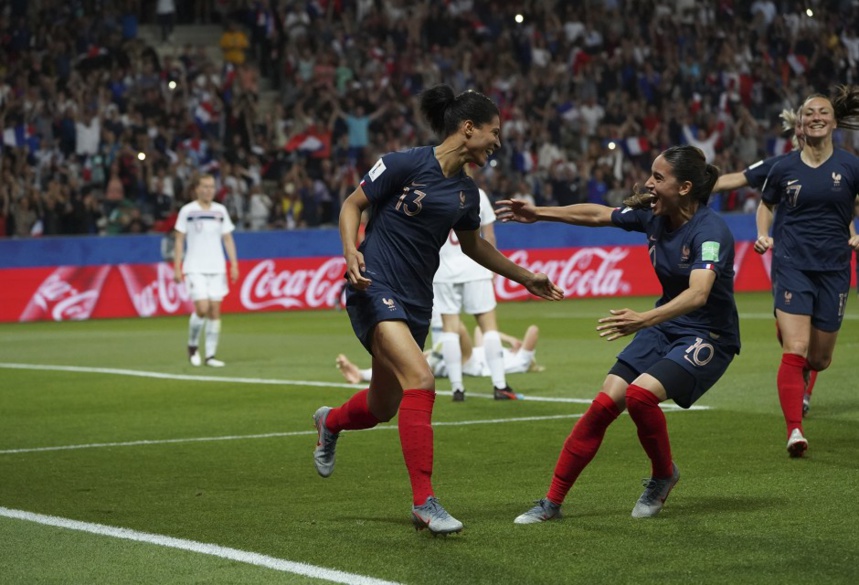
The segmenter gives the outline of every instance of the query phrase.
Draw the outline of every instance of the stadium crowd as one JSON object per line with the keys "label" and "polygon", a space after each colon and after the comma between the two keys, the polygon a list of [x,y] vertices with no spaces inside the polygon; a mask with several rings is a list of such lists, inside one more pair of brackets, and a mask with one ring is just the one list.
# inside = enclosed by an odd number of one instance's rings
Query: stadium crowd
{"label": "stadium crowd", "polygon": [[[739,170],[759,159],[791,148],[777,118],[783,108],[795,109],[808,94],[828,91],[835,83],[859,83],[859,3],[854,0],[756,0],[748,3],[731,0],[615,0],[502,2],[498,0],[319,0],[313,1],[251,0],[129,0],[117,3],[94,0],[0,1],[0,125],[4,131],[0,159],[0,236],[139,233],[170,230],[195,172],[209,172],[216,178],[217,200],[226,206],[239,230],[288,229],[336,224],[340,204],[380,154],[433,140],[419,120],[416,96],[423,90],[444,82],[459,92],[473,87],[489,95],[502,109],[504,145],[478,179],[493,199],[525,198],[540,204],[588,201],[614,205],[647,177],[651,160],[669,145],[691,143],[724,172]],[[224,33],[207,47],[176,43],[175,24],[221,23]],[[755,210],[759,194],[745,187],[713,198],[710,205],[724,212]],[[859,153],[859,133],[838,132],[837,146]],[[158,23],[159,39],[147,45],[139,29]],[[211,47],[221,47],[221,60],[210,59]]]}

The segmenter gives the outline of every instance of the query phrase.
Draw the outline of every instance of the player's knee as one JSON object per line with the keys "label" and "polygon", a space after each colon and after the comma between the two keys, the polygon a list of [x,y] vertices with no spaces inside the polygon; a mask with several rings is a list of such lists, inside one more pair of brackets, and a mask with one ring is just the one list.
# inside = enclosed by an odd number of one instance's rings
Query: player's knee
{"label": "player's knee", "polygon": [[809,355],[807,359],[809,368],[816,371],[822,371],[826,369],[831,365],[832,357],[831,355],[817,356],[813,356]]}

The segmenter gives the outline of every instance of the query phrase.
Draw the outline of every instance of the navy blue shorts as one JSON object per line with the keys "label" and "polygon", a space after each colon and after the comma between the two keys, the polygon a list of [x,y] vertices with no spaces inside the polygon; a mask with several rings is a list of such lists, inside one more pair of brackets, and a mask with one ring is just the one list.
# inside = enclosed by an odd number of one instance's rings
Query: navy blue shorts
{"label": "navy blue shorts", "polygon": [[[616,358],[636,375],[632,379],[643,373],[648,373],[662,383],[669,398],[683,408],[688,408],[721,378],[736,354],[736,347],[726,347],[717,340],[707,338],[693,333],[688,335],[668,335],[657,326],[641,330]],[[684,386],[680,388],[670,380],[665,379],[663,372],[667,371],[664,365],[656,366],[663,360],[669,360],[690,374],[691,387]],[[627,379],[613,368],[611,372]]]}
{"label": "navy blue shorts", "polygon": [[850,289],[850,270],[818,272],[814,271],[806,271],[774,263],[772,268],[773,282],[774,308],[786,313],[800,315],[810,315],[813,326],[821,331],[834,332],[840,330]]}
{"label": "navy blue shorts", "polygon": [[372,356],[372,333],[378,322],[396,320],[405,321],[419,347],[423,348],[429,329],[432,312],[432,307],[421,307],[404,303],[399,296],[391,290],[374,283],[365,291],[356,291],[350,286],[346,286],[346,308],[354,331],[358,339]]}

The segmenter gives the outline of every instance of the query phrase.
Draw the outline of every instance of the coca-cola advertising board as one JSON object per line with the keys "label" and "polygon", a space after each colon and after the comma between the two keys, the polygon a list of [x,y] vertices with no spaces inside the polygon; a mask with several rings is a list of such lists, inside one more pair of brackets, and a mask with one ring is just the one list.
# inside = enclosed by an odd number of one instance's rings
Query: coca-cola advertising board
{"label": "coca-cola advertising board", "polygon": [[[48,320],[62,321],[96,318],[141,317],[188,314],[193,308],[183,283],[174,283],[172,265],[161,263],[0,269],[0,322]],[[660,294],[660,286],[651,268],[646,246],[600,246],[595,247],[506,250],[505,254],[515,262],[533,271],[544,272],[565,291],[566,298],[622,296],[654,296]],[[342,289],[345,264],[341,257],[307,257],[240,261],[240,280],[233,285],[221,308],[225,312],[325,309],[334,307]],[[736,244],[736,287],[738,291],[769,291],[769,255],[761,256],[753,252],[751,241]],[[524,300],[532,297],[521,285],[496,276],[495,289],[499,302]]]}

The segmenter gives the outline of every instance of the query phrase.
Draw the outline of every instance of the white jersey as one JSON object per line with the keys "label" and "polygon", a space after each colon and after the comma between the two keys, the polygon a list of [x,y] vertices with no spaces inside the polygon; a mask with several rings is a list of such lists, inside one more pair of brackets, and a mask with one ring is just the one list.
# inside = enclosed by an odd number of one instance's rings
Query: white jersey
{"label": "white jersey", "polygon": [[[493,278],[493,273],[488,269],[478,264],[463,252],[455,232],[451,230],[447,240],[440,250],[439,256],[440,260],[439,268],[434,277],[433,282],[438,283],[460,283]],[[486,193],[480,188],[480,223],[481,227],[495,223],[495,214],[491,203]]]}
{"label": "white jersey", "polygon": [[226,262],[222,241],[223,235],[230,233],[234,230],[234,225],[225,207],[216,201],[211,203],[209,209],[204,210],[198,201],[192,201],[181,208],[174,228],[185,235],[187,246],[183,262],[183,273],[216,274],[226,273]]}

